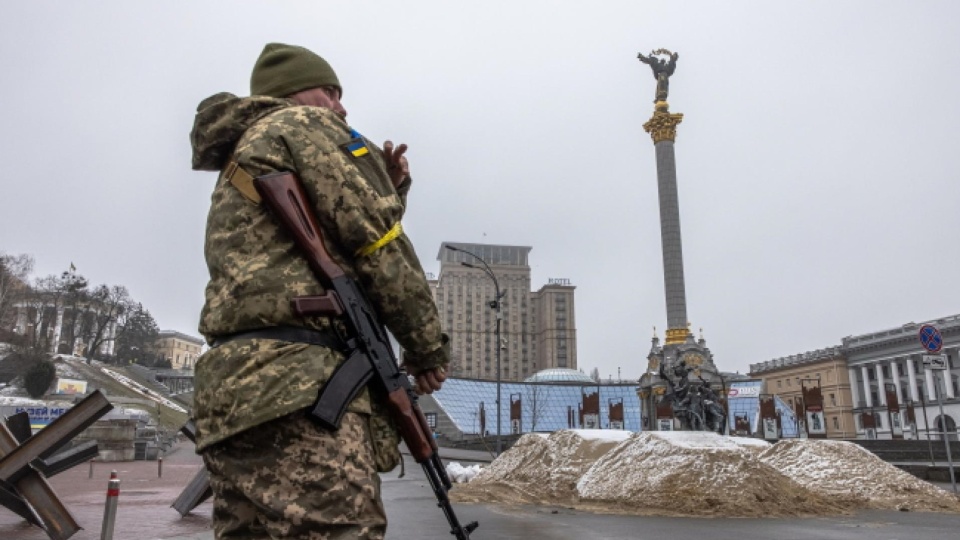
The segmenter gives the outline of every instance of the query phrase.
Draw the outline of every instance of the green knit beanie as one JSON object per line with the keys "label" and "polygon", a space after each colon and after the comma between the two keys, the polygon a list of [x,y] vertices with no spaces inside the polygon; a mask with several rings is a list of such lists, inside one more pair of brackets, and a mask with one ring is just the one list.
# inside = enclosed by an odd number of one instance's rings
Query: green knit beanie
{"label": "green knit beanie", "polygon": [[342,96],[342,88],[336,75],[332,68],[323,58],[303,47],[270,42],[265,47],[254,66],[251,77],[250,94],[275,97],[284,97],[303,90],[324,86],[337,86]]}

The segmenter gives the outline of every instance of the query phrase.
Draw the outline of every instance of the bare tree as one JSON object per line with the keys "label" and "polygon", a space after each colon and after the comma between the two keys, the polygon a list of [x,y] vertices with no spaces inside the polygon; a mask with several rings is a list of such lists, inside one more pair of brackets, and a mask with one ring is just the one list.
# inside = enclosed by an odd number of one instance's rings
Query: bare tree
{"label": "bare tree", "polygon": [[133,302],[125,286],[113,286],[101,285],[87,293],[81,323],[81,337],[86,345],[85,355],[88,363],[93,359],[101,357],[100,349],[105,344],[113,341],[116,336],[116,325],[122,316],[134,308]]}
{"label": "bare tree", "polygon": [[545,413],[549,402],[549,385],[532,383],[526,385],[525,392],[526,395],[525,400],[529,404],[531,432],[536,431],[538,423]]}
{"label": "bare tree", "polygon": [[591,371],[590,374],[590,378],[596,382],[600,383],[600,373],[598,368],[594,367]]}
{"label": "bare tree", "polygon": [[11,329],[15,323],[14,318],[14,309],[17,305],[29,291],[28,278],[33,269],[34,261],[32,257],[26,254],[16,255],[10,255],[0,252],[0,329]]}

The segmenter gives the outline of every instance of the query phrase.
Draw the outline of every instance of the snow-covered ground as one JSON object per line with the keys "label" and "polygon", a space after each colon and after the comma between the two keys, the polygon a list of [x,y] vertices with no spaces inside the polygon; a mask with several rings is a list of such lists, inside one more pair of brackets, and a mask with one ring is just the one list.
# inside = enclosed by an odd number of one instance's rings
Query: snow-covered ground
{"label": "snow-covered ground", "polygon": [[[53,358],[58,378],[86,380],[90,379],[86,370],[96,370],[125,386],[129,389],[145,398],[184,413],[189,413],[182,406],[167,399],[137,382],[111,369],[106,368],[104,363],[94,360],[87,365],[87,358],[60,354]],[[27,407],[41,407],[50,405],[50,401],[33,399],[29,397],[24,389],[15,385],[9,385],[0,389],[0,406]],[[105,417],[149,416],[148,412],[138,406],[119,406]],[[65,394],[61,396],[63,401],[73,401],[74,395]]]}
{"label": "snow-covered ground", "polygon": [[181,412],[185,414],[189,414],[187,410],[172,401],[167,399],[137,382],[117,372],[100,366],[101,371],[117,381],[145,397],[174,410]]}
{"label": "snow-covered ground", "polygon": [[478,473],[447,467],[469,482],[451,491],[451,499],[463,502],[562,504],[587,510],[641,514],[748,517],[757,516],[829,515],[865,508],[960,512],[960,499],[885,462],[851,442],[820,440],[790,440],[772,444],[752,438],[727,437],[707,432],[652,432],[636,433],[599,430],[562,430],[547,436],[527,435]]}

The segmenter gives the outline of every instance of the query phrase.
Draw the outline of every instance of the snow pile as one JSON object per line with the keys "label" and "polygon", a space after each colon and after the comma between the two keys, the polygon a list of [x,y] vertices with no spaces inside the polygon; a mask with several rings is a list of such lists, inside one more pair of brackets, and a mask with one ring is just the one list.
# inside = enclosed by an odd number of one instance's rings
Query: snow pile
{"label": "snow pile", "polygon": [[546,436],[538,434],[526,434],[509,450],[496,459],[467,485],[457,490],[456,499],[465,502],[477,502],[490,500],[521,503],[537,503],[550,502],[562,504],[572,504],[576,499],[576,485],[581,476],[602,456],[622,442],[635,435],[631,432],[610,430],[561,430]]}
{"label": "snow pile", "polygon": [[42,407],[47,406],[47,401],[38,400],[20,396],[10,395],[2,395],[0,398],[0,406],[32,407]]}
{"label": "snow pile", "polygon": [[751,517],[756,516],[784,516],[822,514],[832,509],[833,504],[825,497],[808,490],[756,458],[757,454],[770,445],[766,442],[734,437],[725,437],[709,432],[644,432],[621,444],[598,460],[582,477],[576,487],[582,507],[641,514]]}
{"label": "snow pile", "polygon": [[814,491],[836,499],[872,508],[932,511],[949,511],[960,512],[960,502],[950,494],[891,465],[856,444],[842,441],[808,440],[781,441],[758,456],[761,461],[777,469],[790,478]]}
{"label": "snow pile", "polygon": [[721,436],[711,432],[634,432],[566,430],[547,435],[526,435],[471,480],[451,493],[453,499],[463,502],[561,504],[589,511],[660,515],[754,517],[833,515],[863,508],[960,512],[960,499],[885,462],[854,443],[825,440],[790,440],[771,445],[757,439]]}
{"label": "snow pile", "polygon": [[525,434],[514,445],[482,470],[472,481],[450,492],[451,500],[466,502],[520,502],[537,503],[538,493],[530,488],[539,481],[537,473],[540,456],[546,453],[548,448],[547,437],[539,434]]}
{"label": "snow pile", "polygon": [[446,469],[447,474],[451,481],[457,483],[466,483],[471,481],[482,470],[482,466],[478,464],[464,467],[458,462],[451,462],[447,464]]}

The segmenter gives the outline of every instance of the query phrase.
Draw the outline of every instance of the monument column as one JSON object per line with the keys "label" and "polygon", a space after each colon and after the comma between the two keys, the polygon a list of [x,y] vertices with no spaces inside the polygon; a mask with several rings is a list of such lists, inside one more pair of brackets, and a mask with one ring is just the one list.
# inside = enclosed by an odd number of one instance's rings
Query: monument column
{"label": "monument column", "polygon": [[676,168],[674,145],[677,125],[682,121],[683,115],[670,113],[666,102],[657,102],[653,117],[644,125],[644,129],[651,135],[655,146],[656,155],[664,278],[668,327],[665,344],[683,343],[689,334],[686,305]]}
{"label": "monument column", "polygon": [[[656,339],[648,357],[649,365],[658,367],[656,375],[641,383],[641,392],[649,392],[649,396],[664,395],[667,390],[685,392],[694,378],[701,378],[709,383],[723,382],[702,334],[697,340],[690,331],[686,303],[675,154],[674,149],[677,128],[684,115],[669,112],[668,95],[669,79],[675,70],[678,54],[665,49],[657,49],[648,56],[640,53],[637,59],[650,67],[657,83],[652,117],[642,125],[651,136],[655,150],[667,321],[666,338],[661,348]],[[722,419],[713,409],[703,409],[701,405],[694,403],[689,411],[679,407],[671,412],[680,421],[682,430],[698,430],[727,431]]]}

